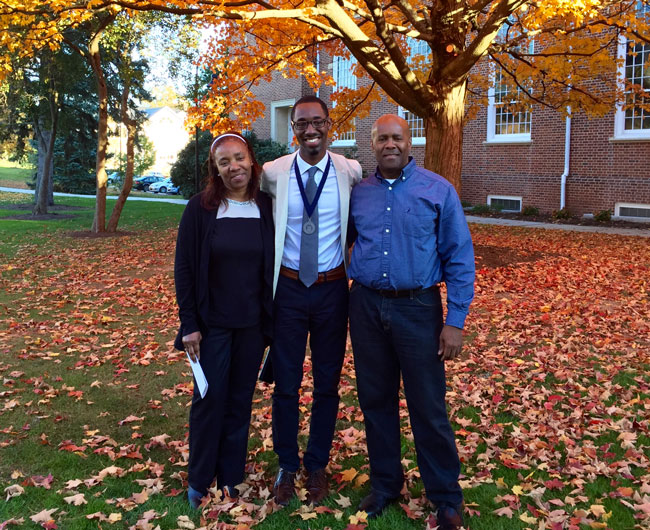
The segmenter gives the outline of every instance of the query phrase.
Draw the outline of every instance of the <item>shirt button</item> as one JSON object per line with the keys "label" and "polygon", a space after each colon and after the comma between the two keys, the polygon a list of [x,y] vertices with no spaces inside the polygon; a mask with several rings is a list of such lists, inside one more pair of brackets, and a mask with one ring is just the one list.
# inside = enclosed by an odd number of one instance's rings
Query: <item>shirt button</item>
{"label": "shirt button", "polygon": [[389,207],[387,207],[387,211],[390,211],[392,209]]}
{"label": "shirt button", "polygon": [[392,191],[392,187],[390,185],[388,189],[390,191]]}
{"label": "shirt button", "polygon": [[388,252],[386,251],[384,251],[384,255],[388,255]]}
{"label": "shirt button", "polygon": [[387,274],[385,273],[383,273],[383,277],[387,277]]}
{"label": "shirt button", "polygon": [[386,233],[389,233],[390,231],[390,229],[386,229]]}

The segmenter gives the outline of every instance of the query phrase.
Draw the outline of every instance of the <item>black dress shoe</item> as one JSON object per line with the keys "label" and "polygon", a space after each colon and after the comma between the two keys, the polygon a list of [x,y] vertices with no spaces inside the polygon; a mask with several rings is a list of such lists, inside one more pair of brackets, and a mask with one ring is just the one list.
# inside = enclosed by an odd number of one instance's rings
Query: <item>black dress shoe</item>
{"label": "black dress shoe", "polygon": [[459,530],[463,525],[463,520],[461,512],[463,507],[459,509],[450,505],[439,505],[437,513],[437,522],[439,526],[439,530]]}
{"label": "black dress shoe", "polygon": [[295,495],[295,482],[296,472],[289,472],[281,468],[277,476],[273,489],[274,498],[276,503],[282,506],[286,506]]}
{"label": "black dress shoe", "polygon": [[366,512],[368,520],[378,517],[388,505],[398,500],[400,497],[390,497],[382,494],[374,490],[371,490],[370,494],[363,499],[359,505],[358,510]]}

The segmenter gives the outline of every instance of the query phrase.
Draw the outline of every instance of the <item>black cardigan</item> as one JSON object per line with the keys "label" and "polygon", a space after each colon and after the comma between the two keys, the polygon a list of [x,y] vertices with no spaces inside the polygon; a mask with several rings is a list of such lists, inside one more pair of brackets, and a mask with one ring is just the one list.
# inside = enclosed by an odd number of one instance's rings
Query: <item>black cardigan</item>
{"label": "black cardigan", "polygon": [[[208,274],[210,241],[216,222],[216,210],[207,210],[200,205],[201,193],[191,198],[187,205],[180,222],[177,239],[174,272],[177,303],[179,307],[180,327],[174,345],[178,350],[183,350],[182,337],[196,331],[206,334],[209,309],[209,289]],[[274,228],[271,198],[263,192],[258,191],[256,202],[259,206],[262,229],[264,282],[263,288],[262,330],[268,345],[272,337],[272,295],[274,256]]]}

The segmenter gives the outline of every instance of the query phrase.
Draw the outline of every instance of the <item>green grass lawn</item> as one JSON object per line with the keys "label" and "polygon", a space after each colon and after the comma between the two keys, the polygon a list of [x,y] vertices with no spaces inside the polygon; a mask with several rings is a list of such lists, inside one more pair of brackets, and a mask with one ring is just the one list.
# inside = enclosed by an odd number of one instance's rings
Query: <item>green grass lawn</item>
{"label": "green grass lawn", "polygon": [[8,187],[22,189],[28,189],[26,182],[30,180],[34,172],[32,168],[21,167],[14,165],[10,165],[6,162],[0,162],[0,187]]}
{"label": "green grass lawn", "polygon": [[[403,430],[404,498],[379,519],[367,523],[355,508],[369,486],[362,418],[357,402],[353,364],[348,351],[340,388],[341,404],[330,467],[332,493],[319,510],[303,506],[298,498],[280,511],[268,501],[277,465],[271,442],[270,386],[260,383],[254,400],[246,481],[239,502],[212,500],[201,512],[192,512],[186,503],[187,423],[192,386],[190,371],[183,356],[171,346],[178,326],[172,273],[176,230],[184,206],[164,203],[128,202],[119,227],[129,235],[106,238],[72,237],[71,232],[89,229],[94,209],[93,199],[57,198],[61,218],[45,221],[4,219],[20,212],[15,205],[30,199],[0,193],[0,491],[8,501],[0,503],[0,527],[83,529],[108,528],[167,529],[199,527],[280,529],[398,529],[423,528],[431,512],[423,492],[405,402],[401,403]],[[616,530],[648,528],[650,434],[650,305],[648,301],[650,250],[644,238],[623,237],[476,225],[471,227],[476,247],[499,249],[498,267],[478,254],[476,297],[467,323],[465,357],[447,366],[449,412],[457,435],[468,527],[477,530],[610,528]],[[311,402],[311,381],[308,375],[301,390],[301,408],[307,413]],[[301,416],[300,441],[305,442],[309,426]]]}

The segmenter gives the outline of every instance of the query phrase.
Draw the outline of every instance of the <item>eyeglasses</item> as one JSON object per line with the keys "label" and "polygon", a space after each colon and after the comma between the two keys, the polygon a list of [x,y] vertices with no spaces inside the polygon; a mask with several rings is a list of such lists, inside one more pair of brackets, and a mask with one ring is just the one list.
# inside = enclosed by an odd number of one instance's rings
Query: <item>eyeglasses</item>
{"label": "eyeglasses", "polygon": [[301,120],[296,122],[292,121],[292,125],[296,131],[303,131],[307,129],[310,124],[316,129],[320,129],[324,127],[328,122],[328,118],[323,119],[316,119],[308,121],[306,120]]}

